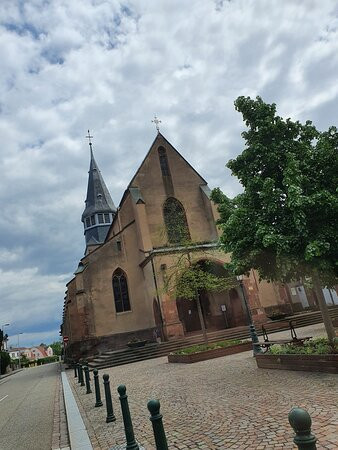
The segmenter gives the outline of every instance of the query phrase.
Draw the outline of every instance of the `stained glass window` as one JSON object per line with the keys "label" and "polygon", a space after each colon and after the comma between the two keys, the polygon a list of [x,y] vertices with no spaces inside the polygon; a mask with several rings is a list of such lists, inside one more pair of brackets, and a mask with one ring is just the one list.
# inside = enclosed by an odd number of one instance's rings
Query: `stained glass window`
{"label": "stained glass window", "polygon": [[125,273],[120,269],[116,269],[113,275],[113,279],[112,279],[115,307],[117,313],[131,310],[130,305],[128,289],[127,281]]}

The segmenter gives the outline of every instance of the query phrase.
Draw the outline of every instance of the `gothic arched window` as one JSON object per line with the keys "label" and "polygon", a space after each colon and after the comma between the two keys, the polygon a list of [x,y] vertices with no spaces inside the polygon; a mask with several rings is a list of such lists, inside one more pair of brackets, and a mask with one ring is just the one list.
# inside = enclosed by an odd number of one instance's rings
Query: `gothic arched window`
{"label": "gothic arched window", "polygon": [[170,176],[169,166],[167,157],[166,150],[165,148],[161,146],[161,147],[158,148],[158,150],[160,165],[163,177],[164,176]]}
{"label": "gothic arched window", "polygon": [[129,298],[127,281],[125,273],[118,267],[113,274],[112,281],[114,297],[115,305],[116,312],[118,313],[131,310]]}
{"label": "gothic arched window", "polygon": [[183,206],[176,198],[171,197],[166,200],[163,208],[164,220],[168,237],[168,241],[173,244],[177,243],[181,243],[190,239],[190,235],[187,222],[185,211]]}

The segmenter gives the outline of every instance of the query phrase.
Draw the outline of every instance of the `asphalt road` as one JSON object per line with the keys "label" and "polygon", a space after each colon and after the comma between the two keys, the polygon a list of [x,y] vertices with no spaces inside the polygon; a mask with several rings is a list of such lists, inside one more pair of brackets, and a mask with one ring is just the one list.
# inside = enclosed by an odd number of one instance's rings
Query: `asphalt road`
{"label": "asphalt road", "polygon": [[0,380],[0,450],[50,450],[52,445],[53,418],[54,412],[54,400],[57,378],[59,375],[58,371],[59,363],[54,363],[27,369],[18,373]]}

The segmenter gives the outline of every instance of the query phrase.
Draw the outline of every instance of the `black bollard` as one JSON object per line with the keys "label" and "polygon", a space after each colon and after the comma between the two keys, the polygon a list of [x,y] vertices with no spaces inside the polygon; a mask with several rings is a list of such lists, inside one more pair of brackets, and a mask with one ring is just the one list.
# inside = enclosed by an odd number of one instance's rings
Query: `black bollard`
{"label": "black bollard", "polygon": [[107,412],[106,423],[116,421],[116,418],[114,414],[113,409],[111,394],[109,380],[109,375],[104,373],[103,377],[104,389],[105,393],[106,405]]}
{"label": "black bollard", "polygon": [[[88,366],[88,361],[86,360],[84,360],[83,363],[84,366]],[[90,371],[89,374],[89,381],[91,381],[90,375]]]}
{"label": "black bollard", "polygon": [[128,397],[126,394],[126,385],[121,385],[117,388],[119,395],[124,425],[126,440],[127,444],[126,446],[126,450],[139,450],[139,447],[135,439],[131,417],[128,402]]}
{"label": "black bollard", "polygon": [[86,394],[88,394],[92,393],[91,387],[90,387],[89,370],[88,366],[87,365],[85,366],[84,367],[85,380],[86,388]]}
{"label": "black bollard", "polygon": [[76,364],[78,376],[78,380],[77,380],[79,384],[81,381],[80,368],[80,364],[78,363]]}
{"label": "black bollard", "polygon": [[80,386],[85,386],[84,378],[83,367],[81,363],[80,362],[79,372],[80,382]]}
{"label": "black bollard", "polygon": [[294,442],[297,446],[299,450],[317,450],[316,443],[317,439],[311,432],[311,418],[308,412],[301,408],[296,407],[291,410],[288,416],[289,422],[291,426],[296,434],[294,438]]}
{"label": "black bollard", "polygon": [[77,378],[77,363],[75,362],[73,363],[74,373],[74,378]]}
{"label": "black bollard", "polygon": [[149,411],[151,415],[150,419],[152,423],[156,446],[156,450],[168,450],[168,446],[166,437],[163,425],[162,418],[163,417],[160,413],[160,402],[157,400],[150,400],[147,405]]}
{"label": "black bollard", "polygon": [[94,377],[94,381],[96,400],[95,407],[99,407],[103,405],[101,398],[99,382],[99,377],[97,368],[93,370]]}

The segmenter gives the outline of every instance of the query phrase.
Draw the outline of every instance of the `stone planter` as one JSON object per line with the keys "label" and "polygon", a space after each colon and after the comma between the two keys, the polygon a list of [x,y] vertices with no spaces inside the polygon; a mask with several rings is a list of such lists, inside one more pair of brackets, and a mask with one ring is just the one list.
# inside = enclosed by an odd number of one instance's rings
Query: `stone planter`
{"label": "stone planter", "polygon": [[204,351],[197,353],[186,355],[182,355],[168,354],[168,362],[173,363],[186,363],[188,364],[202,361],[216,358],[233,354],[242,352],[247,351],[252,349],[252,342],[247,342],[249,343],[244,343],[225,348],[221,348]]}
{"label": "stone planter", "polygon": [[144,341],[128,342],[127,345],[129,348],[136,348],[145,346],[145,345],[147,342],[147,340],[142,340]]}
{"label": "stone planter", "polygon": [[279,313],[281,314],[276,314],[268,316],[267,317],[273,321],[277,321],[282,320],[288,315],[285,313]]}
{"label": "stone planter", "polygon": [[292,370],[316,372],[338,373],[338,354],[316,355],[290,355],[288,354],[274,355],[260,354],[255,357],[258,368],[269,369],[279,369]]}

